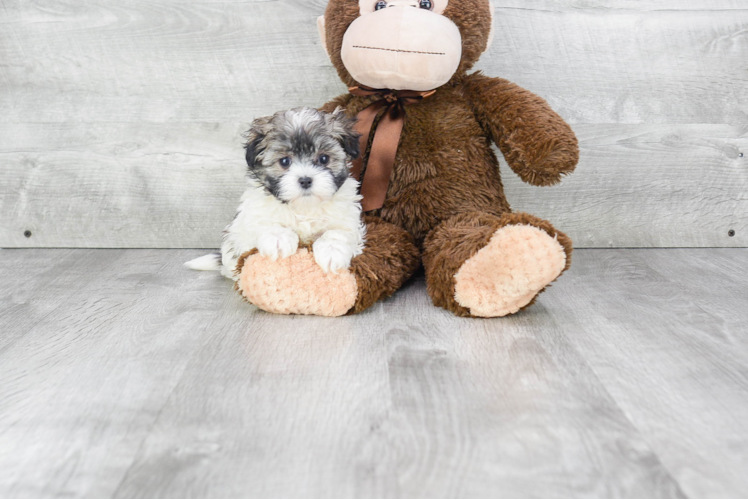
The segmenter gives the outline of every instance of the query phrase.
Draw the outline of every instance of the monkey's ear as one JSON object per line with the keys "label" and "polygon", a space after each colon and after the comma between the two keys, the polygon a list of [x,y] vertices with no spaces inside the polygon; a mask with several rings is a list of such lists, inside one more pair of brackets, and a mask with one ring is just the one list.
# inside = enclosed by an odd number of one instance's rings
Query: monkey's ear
{"label": "monkey's ear", "polygon": [[319,16],[317,19],[317,23],[318,31],[322,46],[329,59],[330,55],[327,48],[326,41],[325,20],[324,16]]}
{"label": "monkey's ear", "polygon": [[262,143],[265,138],[267,132],[266,129],[269,124],[272,117],[262,117],[254,120],[251,125],[249,130],[245,135],[247,141],[245,145],[246,152],[245,157],[248,167],[251,171],[254,168],[257,156],[264,151]]}
{"label": "monkey's ear", "polygon": [[334,136],[340,143],[347,155],[351,159],[357,159],[361,153],[360,148],[360,140],[361,135],[355,131],[354,126],[356,122],[356,118],[347,116],[345,110],[341,107],[337,107],[334,112],[329,115],[332,122]]}

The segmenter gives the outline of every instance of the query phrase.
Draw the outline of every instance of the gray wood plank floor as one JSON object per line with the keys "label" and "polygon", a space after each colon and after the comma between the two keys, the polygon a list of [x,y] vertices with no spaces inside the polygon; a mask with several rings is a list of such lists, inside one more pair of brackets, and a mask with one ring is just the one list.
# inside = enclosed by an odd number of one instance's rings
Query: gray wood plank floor
{"label": "gray wood plank floor", "polygon": [[187,271],[180,264],[201,250],[115,250],[19,249],[0,251],[0,497],[228,497],[245,496],[298,497],[596,497],[747,497],[748,491],[748,249],[580,250],[570,271],[530,309],[507,319],[459,319],[430,305],[422,278],[416,278],[393,298],[358,316],[334,319],[269,315],[245,303],[219,275]]}

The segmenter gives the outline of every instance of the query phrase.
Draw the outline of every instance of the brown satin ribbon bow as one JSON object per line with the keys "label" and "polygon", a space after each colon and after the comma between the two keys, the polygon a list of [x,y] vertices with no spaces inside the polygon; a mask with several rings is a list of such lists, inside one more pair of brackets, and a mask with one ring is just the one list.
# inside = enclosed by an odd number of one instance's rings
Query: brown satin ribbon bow
{"label": "brown satin ribbon bow", "polygon": [[422,91],[375,89],[364,86],[349,87],[351,95],[363,97],[376,96],[382,97],[358,113],[355,131],[361,134],[360,141],[361,155],[353,163],[352,174],[359,181],[364,165],[364,156],[373,124],[380,111],[384,111],[375,131],[363,181],[361,187],[363,212],[381,208],[385,199],[400,137],[405,122],[405,106],[417,102],[434,94],[436,90]]}

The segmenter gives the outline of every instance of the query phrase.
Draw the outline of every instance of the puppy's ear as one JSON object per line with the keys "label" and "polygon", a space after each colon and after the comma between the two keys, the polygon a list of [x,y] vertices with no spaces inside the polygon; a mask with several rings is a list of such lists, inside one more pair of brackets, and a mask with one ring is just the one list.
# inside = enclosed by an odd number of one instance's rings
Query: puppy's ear
{"label": "puppy's ear", "polygon": [[249,130],[245,135],[247,141],[245,145],[246,152],[245,156],[248,167],[251,171],[254,168],[257,157],[264,149],[261,144],[265,138],[272,116],[256,118],[252,123]]}
{"label": "puppy's ear", "polygon": [[356,122],[356,118],[347,116],[344,109],[338,106],[329,116],[332,126],[333,134],[336,140],[338,140],[349,158],[354,159],[358,158],[361,152],[359,140],[362,135],[355,131],[354,126]]}

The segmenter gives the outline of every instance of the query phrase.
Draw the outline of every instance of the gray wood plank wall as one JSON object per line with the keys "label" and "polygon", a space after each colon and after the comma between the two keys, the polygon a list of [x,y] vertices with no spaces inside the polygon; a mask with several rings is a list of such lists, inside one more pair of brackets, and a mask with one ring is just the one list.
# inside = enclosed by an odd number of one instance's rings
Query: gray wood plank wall
{"label": "gray wood plank wall", "polygon": [[[241,135],[252,118],[297,105],[318,105],[345,91],[317,40],[315,18],[324,11],[324,0],[232,1],[43,0],[31,2],[0,0],[0,247],[215,247],[226,222],[232,217],[243,182]],[[505,77],[541,95],[573,125],[581,140],[582,160],[576,173],[554,188],[533,188],[522,183],[502,164],[508,198],[514,207],[549,219],[572,236],[578,247],[689,246],[748,246],[748,63],[748,2],[744,0],[495,0],[495,42],[476,67],[491,75]]]}

